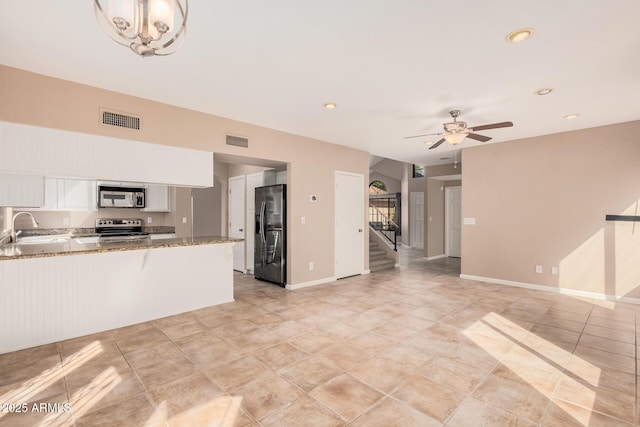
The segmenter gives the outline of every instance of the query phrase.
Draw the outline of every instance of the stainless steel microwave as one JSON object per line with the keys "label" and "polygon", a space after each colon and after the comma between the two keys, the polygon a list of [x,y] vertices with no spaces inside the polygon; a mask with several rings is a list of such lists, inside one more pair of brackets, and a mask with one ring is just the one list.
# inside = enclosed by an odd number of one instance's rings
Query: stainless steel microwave
{"label": "stainless steel microwave", "polygon": [[103,186],[101,184],[98,188],[98,208],[145,208],[145,188],[139,187],[131,187]]}

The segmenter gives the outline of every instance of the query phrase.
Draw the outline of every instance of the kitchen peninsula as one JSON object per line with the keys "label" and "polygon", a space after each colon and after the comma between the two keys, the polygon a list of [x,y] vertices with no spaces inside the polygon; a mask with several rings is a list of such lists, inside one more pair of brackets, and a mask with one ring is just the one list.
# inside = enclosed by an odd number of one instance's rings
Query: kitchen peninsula
{"label": "kitchen peninsula", "polygon": [[147,321],[201,308],[233,301],[233,272],[232,245],[239,240],[222,237],[202,237],[198,238],[180,238],[113,243],[82,243],[72,238],[57,243],[37,244],[9,244],[0,247],[0,354]]}

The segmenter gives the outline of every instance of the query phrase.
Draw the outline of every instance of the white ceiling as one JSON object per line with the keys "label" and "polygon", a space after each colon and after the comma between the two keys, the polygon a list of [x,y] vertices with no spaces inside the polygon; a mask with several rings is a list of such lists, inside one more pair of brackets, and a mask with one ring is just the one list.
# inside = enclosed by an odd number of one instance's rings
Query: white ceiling
{"label": "white ceiling", "polygon": [[[498,142],[640,119],[640,0],[484,0],[397,0],[328,0],[318,1],[280,0],[190,1],[186,41],[182,48],[172,56],[141,59],[106,36],[95,19],[92,0],[22,1],[0,0],[0,62],[6,65],[365,150],[374,155],[412,163],[439,164],[452,161],[439,159],[454,156],[448,143],[428,152],[421,139],[403,140],[405,136],[440,131],[451,109],[460,109],[469,126],[512,120],[514,127],[480,132]],[[521,44],[506,44],[505,35],[523,26],[535,28],[533,37]],[[556,90],[548,96],[534,96],[535,90],[549,86]],[[324,102],[337,102],[336,110],[323,109]],[[577,120],[562,119],[568,113],[579,113]],[[479,144],[467,139],[459,148]]]}

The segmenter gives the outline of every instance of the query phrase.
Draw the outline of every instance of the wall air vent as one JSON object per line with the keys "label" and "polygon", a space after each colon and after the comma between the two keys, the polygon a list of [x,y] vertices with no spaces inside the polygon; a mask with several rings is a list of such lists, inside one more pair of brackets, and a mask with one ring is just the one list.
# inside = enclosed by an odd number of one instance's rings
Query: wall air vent
{"label": "wall air vent", "polygon": [[226,144],[241,147],[248,148],[248,142],[249,142],[248,138],[230,135],[226,135]]}
{"label": "wall air vent", "polygon": [[101,110],[101,123],[107,125],[115,126],[128,129],[139,130],[141,129],[141,118],[134,116],[105,110]]}

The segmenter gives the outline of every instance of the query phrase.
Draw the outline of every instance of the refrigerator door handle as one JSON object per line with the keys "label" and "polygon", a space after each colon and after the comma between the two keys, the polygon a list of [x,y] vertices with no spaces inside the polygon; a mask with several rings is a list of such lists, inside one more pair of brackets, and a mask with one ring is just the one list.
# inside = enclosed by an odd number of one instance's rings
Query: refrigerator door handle
{"label": "refrigerator door handle", "polygon": [[266,208],[266,202],[263,201],[261,204],[260,213],[260,230],[261,242],[266,243],[265,225],[264,220],[265,222]]}

